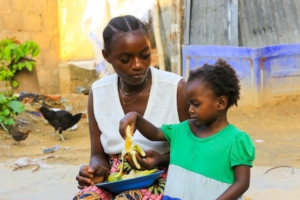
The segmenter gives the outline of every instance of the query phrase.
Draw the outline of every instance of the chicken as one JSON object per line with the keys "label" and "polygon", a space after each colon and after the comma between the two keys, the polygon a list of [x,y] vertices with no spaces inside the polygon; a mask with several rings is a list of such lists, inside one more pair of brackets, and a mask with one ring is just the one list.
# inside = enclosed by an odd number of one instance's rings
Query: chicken
{"label": "chicken", "polygon": [[65,110],[60,110],[56,111],[50,110],[46,107],[45,106],[41,106],[40,109],[39,109],[43,116],[48,122],[51,126],[55,128],[55,135],[58,129],[58,131],[62,140],[63,142],[64,140],[64,136],[63,138],[62,132],[70,128],[76,124],[78,123],[82,116],[82,113],[80,113],[73,115],[69,112]]}
{"label": "chicken", "polygon": [[11,135],[13,139],[19,143],[19,141],[24,140],[28,137],[29,133],[32,132],[30,129],[23,130],[14,125],[12,125],[8,127],[8,131],[10,135]]}

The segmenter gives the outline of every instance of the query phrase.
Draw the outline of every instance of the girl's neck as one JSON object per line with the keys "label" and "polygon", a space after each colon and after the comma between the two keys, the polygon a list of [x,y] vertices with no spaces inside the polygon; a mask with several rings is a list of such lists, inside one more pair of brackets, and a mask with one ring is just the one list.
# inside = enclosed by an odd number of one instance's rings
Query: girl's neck
{"label": "girl's neck", "polygon": [[189,124],[193,133],[196,137],[203,138],[209,137],[216,134],[228,125],[229,125],[229,123],[227,119],[226,115],[220,119],[217,120],[209,124],[205,124],[200,126],[198,126],[191,120],[190,119]]}
{"label": "girl's neck", "polygon": [[125,82],[120,78],[119,79],[119,87],[123,92],[126,96],[130,96],[131,95],[136,94],[143,90],[147,87],[148,83],[149,82],[151,78],[151,74],[150,70],[149,70],[144,80],[141,84],[137,85],[131,85]]}

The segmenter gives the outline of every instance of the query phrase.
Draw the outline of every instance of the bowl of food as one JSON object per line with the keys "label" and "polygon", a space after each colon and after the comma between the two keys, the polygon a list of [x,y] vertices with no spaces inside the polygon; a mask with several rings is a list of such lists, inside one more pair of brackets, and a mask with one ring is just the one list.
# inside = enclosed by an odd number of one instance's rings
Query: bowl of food
{"label": "bowl of food", "polygon": [[158,171],[147,175],[130,178],[121,180],[119,180],[112,182],[104,182],[96,184],[97,187],[103,188],[111,192],[111,193],[118,194],[124,191],[129,190],[141,189],[149,187],[150,185],[154,183],[155,179],[159,177],[159,175],[164,171]]}

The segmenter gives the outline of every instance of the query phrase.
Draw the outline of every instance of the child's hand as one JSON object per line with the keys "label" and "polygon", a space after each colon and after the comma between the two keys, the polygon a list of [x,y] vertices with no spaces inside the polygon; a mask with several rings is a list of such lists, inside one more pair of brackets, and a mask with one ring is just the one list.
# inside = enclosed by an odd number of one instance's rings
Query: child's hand
{"label": "child's hand", "polygon": [[[137,153],[136,152],[136,156],[137,160],[141,167],[141,168],[137,170],[150,170],[155,168],[156,167],[162,166],[164,162],[163,161],[165,156],[157,152],[152,150],[145,151],[146,155],[144,157]],[[133,169],[137,169],[134,163],[131,158],[131,156],[126,155],[125,158],[127,162],[131,167]]]}
{"label": "child's hand", "polygon": [[135,112],[130,112],[128,113],[120,120],[119,131],[123,139],[124,138],[125,140],[126,134],[126,128],[129,124],[131,130],[130,131],[132,134],[132,136],[135,130],[136,124],[136,122],[139,116],[139,114]]}
{"label": "child's hand", "polygon": [[99,165],[94,165],[92,166],[88,165],[85,165],[81,166],[79,173],[76,178],[76,179],[78,182],[78,188],[81,189],[95,184],[96,183],[105,181],[105,180],[108,176],[109,172],[108,169],[105,168]]}
{"label": "child's hand", "polygon": [[166,158],[167,159],[166,163],[169,164],[169,155],[163,155],[153,150],[147,150],[149,151],[145,151],[146,155],[145,157],[140,156],[142,155],[137,156],[137,160],[144,169],[150,170],[156,168],[154,167],[164,166],[165,162]]}

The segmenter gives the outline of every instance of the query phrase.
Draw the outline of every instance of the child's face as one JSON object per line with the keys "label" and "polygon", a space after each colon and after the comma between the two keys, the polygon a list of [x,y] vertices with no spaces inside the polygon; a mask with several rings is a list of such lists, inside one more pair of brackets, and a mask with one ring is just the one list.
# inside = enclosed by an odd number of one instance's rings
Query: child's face
{"label": "child's face", "polygon": [[110,54],[107,54],[106,60],[110,62],[113,66],[116,73],[126,82],[132,85],[137,85],[143,83],[150,66],[151,60],[151,48],[150,41],[146,33],[143,29],[139,29],[134,31],[126,33],[118,33],[113,36],[110,48]]}
{"label": "child's face", "polygon": [[184,91],[185,95],[186,98],[189,104],[189,109],[190,117],[195,120],[196,125],[200,126],[204,125],[208,125],[216,120],[219,114],[218,109],[219,102],[219,98],[215,95],[213,91],[207,87],[205,85],[202,81],[198,80],[194,80],[192,81],[187,83],[187,84]]}

